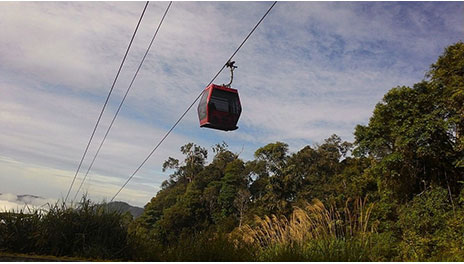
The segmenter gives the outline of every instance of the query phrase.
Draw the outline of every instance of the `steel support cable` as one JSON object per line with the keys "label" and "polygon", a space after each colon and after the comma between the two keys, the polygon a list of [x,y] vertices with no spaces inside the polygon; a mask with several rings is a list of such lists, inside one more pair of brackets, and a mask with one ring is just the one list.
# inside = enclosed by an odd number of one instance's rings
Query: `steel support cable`
{"label": "steel support cable", "polygon": [[106,132],[90,165],[87,170],[85,175],[73,199],[73,201],[75,200],[84,183],[103,145],[113,125],[130,90],[148,54],[152,46],[160,28],[167,14],[172,3],[172,0],[167,7],[162,17],[147,49],[134,75],[117,110]]}
{"label": "steel support cable", "polygon": [[132,36],[129,44],[127,48],[124,56],[120,65],[117,73],[114,80],[107,97],[98,118],[92,133],[86,147],[77,169],[70,186],[65,199],[64,202],[65,204],[71,191],[74,183],[81,167],[84,159],[87,153],[89,147],[93,138],[100,121],[102,116],[110,97],[120,73],[126,58],[134,39],[139,27],[141,21],[143,17],[147,7],[149,3],[149,1],[147,1],[145,5],[134,32]]}
{"label": "steel support cable", "polygon": [[[196,98],[193,102],[185,111],[169,130],[158,143],[154,148],[132,174],[112,198],[110,201],[111,203],[124,188],[129,182],[143,166],[167,137],[174,129],[183,118],[203,94],[204,89]],[[227,61],[213,78],[206,86],[210,86],[218,76],[224,69],[229,61],[233,60],[232,59],[260,24],[272,9],[278,1],[275,1],[246,37],[235,51],[229,58]]]}

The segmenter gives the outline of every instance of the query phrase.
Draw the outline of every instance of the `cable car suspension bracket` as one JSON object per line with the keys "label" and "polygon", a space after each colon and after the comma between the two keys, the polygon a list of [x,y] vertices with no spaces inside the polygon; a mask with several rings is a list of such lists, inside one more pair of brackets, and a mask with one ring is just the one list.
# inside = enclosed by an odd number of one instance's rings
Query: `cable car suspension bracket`
{"label": "cable car suspension bracket", "polygon": [[233,81],[233,72],[235,68],[238,68],[238,66],[235,66],[235,61],[230,61],[230,60],[226,63],[226,67],[230,68],[231,76],[230,82],[228,84],[224,84],[222,85],[228,88],[230,88]]}

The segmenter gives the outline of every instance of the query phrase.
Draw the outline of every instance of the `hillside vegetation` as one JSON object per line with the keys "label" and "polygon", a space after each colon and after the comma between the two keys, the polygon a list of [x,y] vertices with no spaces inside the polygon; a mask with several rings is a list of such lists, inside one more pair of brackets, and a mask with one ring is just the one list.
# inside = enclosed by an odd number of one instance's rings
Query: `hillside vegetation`
{"label": "hillside vegetation", "polygon": [[464,261],[464,44],[460,42],[449,47],[430,68],[425,79],[410,87],[400,86],[391,89],[376,106],[368,124],[355,126],[355,142],[346,142],[336,135],[332,135],[318,145],[304,147],[295,153],[290,153],[285,142],[270,143],[256,150],[253,160],[245,161],[228,149],[225,143],[214,145],[212,162],[207,165],[208,150],[191,142],[179,148],[185,159],[168,158],[162,167],[171,173],[158,192],[145,207],[143,214],[136,219],[113,211],[97,210],[86,199],[77,209],[57,208],[44,215],[8,213],[0,215],[0,251],[88,257],[110,259],[193,261]]}

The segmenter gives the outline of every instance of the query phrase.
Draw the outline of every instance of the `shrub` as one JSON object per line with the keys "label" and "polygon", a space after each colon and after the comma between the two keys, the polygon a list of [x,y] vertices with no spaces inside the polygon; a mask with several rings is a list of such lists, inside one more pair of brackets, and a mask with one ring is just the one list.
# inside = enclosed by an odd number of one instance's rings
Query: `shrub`
{"label": "shrub", "polygon": [[447,190],[440,187],[436,187],[423,192],[412,199],[413,200],[401,208],[399,217],[398,226],[402,233],[402,240],[400,243],[400,255],[404,260],[421,261],[431,260],[440,256],[444,248],[440,243],[440,235],[446,227],[446,223],[452,214],[451,205],[448,196]]}
{"label": "shrub", "polygon": [[254,259],[254,248],[243,244],[234,244],[227,235],[222,234],[198,233],[192,236],[182,237],[176,244],[172,244],[165,248],[160,255],[161,261],[234,261],[232,262],[240,261],[249,261]]}

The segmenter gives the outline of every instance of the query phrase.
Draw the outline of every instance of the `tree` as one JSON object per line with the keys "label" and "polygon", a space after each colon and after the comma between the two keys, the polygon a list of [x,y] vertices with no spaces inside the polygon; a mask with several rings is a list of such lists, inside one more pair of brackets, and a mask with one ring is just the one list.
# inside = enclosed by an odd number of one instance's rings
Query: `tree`
{"label": "tree", "polygon": [[322,200],[335,196],[335,188],[343,182],[335,181],[335,177],[342,171],[342,159],[350,149],[350,144],[347,142],[342,142],[341,138],[336,135],[333,135],[326,139],[323,144],[313,147],[307,146],[291,156],[288,163],[289,165],[287,171],[288,175],[291,175],[291,181],[293,184],[293,193],[301,200],[309,201],[315,198]]}
{"label": "tree", "polygon": [[254,168],[250,168],[250,173],[258,175],[257,181],[261,181],[264,185],[260,191],[262,194],[259,200],[255,202],[263,207],[265,213],[282,214],[289,213],[291,210],[291,206],[287,198],[288,194],[285,184],[285,175],[284,171],[287,165],[288,157],[288,145],[281,142],[275,142],[277,143],[272,143],[258,149],[255,153],[256,162],[254,162]]}
{"label": "tree", "polygon": [[430,78],[432,83],[444,87],[443,94],[446,99],[447,103],[446,105],[449,110],[455,114],[461,115],[461,120],[464,113],[464,42],[459,42],[446,48],[443,54],[438,59],[436,63],[432,64],[430,69],[426,76]]}
{"label": "tree", "polygon": [[244,173],[244,163],[240,159],[236,159],[228,164],[225,170],[225,174],[222,180],[222,184],[219,196],[218,201],[221,206],[222,210],[222,216],[226,217],[232,214],[237,214],[238,212],[237,208],[234,206],[234,202],[237,196],[237,193],[242,189],[246,189],[247,187],[246,175]]}
{"label": "tree", "polygon": [[206,149],[199,146],[193,143],[188,143],[180,148],[182,154],[186,155],[184,162],[180,164],[179,160],[169,157],[169,159],[163,163],[163,171],[166,171],[168,169],[173,169],[176,171],[170,175],[171,183],[181,181],[192,182],[196,174],[198,174],[203,168],[208,154]]}
{"label": "tree", "polygon": [[251,194],[247,188],[241,188],[243,189],[239,189],[233,203],[238,212],[239,222],[239,227],[241,227],[243,222],[244,217],[247,210],[250,202],[250,198]]}
{"label": "tree", "polygon": [[431,69],[426,76],[430,78],[432,83],[441,90],[445,103],[443,106],[447,113],[447,117],[452,124],[454,124],[454,135],[456,138],[456,151],[461,151],[461,158],[456,162],[456,166],[460,167],[464,167],[464,136],[463,138],[464,130],[464,43],[459,42],[446,48],[444,53],[438,58],[437,62],[431,65]]}
{"label": "tree", "polygon": [[260,161],[264,161],[265,162],[268,173],[273,174],[277,174],[281,173],[286,164],[288,158],[287,154],[288,150],[288,145],[284,143],[280,142],[275,142],[277,143],[272,143],[258,149],[255,153],[255,158]]}

